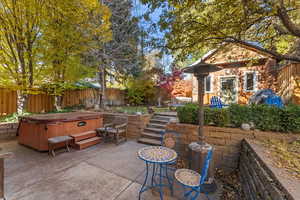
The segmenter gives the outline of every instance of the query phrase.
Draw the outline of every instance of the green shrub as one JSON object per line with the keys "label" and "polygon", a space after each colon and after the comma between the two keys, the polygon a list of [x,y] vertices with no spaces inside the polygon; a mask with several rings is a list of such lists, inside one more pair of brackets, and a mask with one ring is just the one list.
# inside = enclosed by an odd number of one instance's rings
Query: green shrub
{"label": "green shrub", "polygon": [[126,90],[127,92],[126,96],[128,101],[131,105],[141,105],[149,103],[149,102],[155,95],[155,86],[154,82],[150,79],[146,79],[145,77],[142,77],[134,79],[133,78],[128,81]]}
{"label": "green shrub", "polygon": [[285,110],[286,111],[281,114],[282,121],[281,119],[281,124],[282,129],[281,131],[293,132],[300,133],[300,106],[294,105],[289,105],[287,106],[286,106]]}
{"label": "green shrub", "polygon": [[229,124],[230,122],[229,114],[228,109],[209,108],[205,108],[204,113],[204,121],[205,125],[217,125],[215,126],[223,127]]}
{"label": "green shrub", "polygon": [[256,128],[265,131],[283,131],[280,124],[281,120],[282,113],[284,112],[284,109],[266,105],[252,105],[248,108],[250,109],[250,114],[249,118],[250,118],[252,122],[254,122]]}
{"label": "green shrub", "polygon": [[238,127],[239,127],[244,123],[252,121],[249,118],[250,114],[250,110],[248,106],[244,106],[236,104],[233,104],[229,106],[228,110],[230,118],[230,122],[233,126]]}
{"label": "green shrub", "polygon": [[[300,106],[294,105],[289,105],[283,108],[278,108],[273,106],[263,105],[241,105],[233,104],[226,108],[221,109],[211,108],[204,108],[204,121],[205,125],[213,125],[221,127],[225,126],[230,124],[235,127],[240,127],[244,123],[253,123],[257,129],[264,131],[272,131],[289,132],[300,133]],[[182,123],[198,124],[198,106],[195,104],[188,104],[184,106],[177,109],[179,121]]]}
{"label": "green shrub", "polygon": [[197,124],[198,124],[198,106],[195,104],[189,103],[191,104],[186,104],[185,106],[179,107],[177,109],[177,113],[180,123]]}
{"label": "green shrub", "polygon": [[[205,108],[204,111],[204,121],[205,125],[208,125],[213,124],[217,126],[224,126],[228,124],[229,123],[229,119],[228,110],[226,109],[215,109]],[[182,123],[194,124],[198,124],[198,105],[196,104],[186,104],[185,106],[179,107],[177,108],[177,112],[179,120]]]}

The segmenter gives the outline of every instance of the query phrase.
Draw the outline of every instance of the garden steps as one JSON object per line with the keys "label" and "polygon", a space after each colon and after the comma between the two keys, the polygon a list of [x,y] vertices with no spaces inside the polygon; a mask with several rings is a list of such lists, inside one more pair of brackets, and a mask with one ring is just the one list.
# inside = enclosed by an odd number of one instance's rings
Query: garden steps
{"label": "garden steps", "polygon": [[157,123],[162,124],[166,124],[170,121],[164,120],[156,119],[152,119],[151,118],[150,123]]}
{"label": "garden steps", "polygon": [[176,118],[177,117],[177,113],[175,112],[161,112],[159,113],[155,113],[154,116],[158,116],[172,118]]}
{"label": "garden steps", "polygon": [[164,124],[150,123],[146,125],[148,126],[146,127],[152,128],[156,128],[165,129],[166,127],[166,125]]}
{"label": "garden steps", "polygon": [[146,127],[145,129],[144,127],[144,132],[149,132],[154,133],[152,132],[160,134],[161,133],[165,131],[165,129],[158,128],[154,128]]}
{"label": "garden steps", "polygon": [[142,132],[142,136],[143,138],[156,139],[161,140],[163,136],[161,134],[153,133],[146,132]]}
{"label": "garden steps", "polygon": [[75,143],[75,148],[79,150],[90,147],[91,146],[95,145],[101,142],[101,137],[95,136],[97,137],[88,138],[90,139],[85,139]]}
{"label": "garden steps", "polygon": [[165,121],[169,121],[170,117],[161,116],[157,115],[154,115],[152,118],[152,119]]}
{"label": "garden steps", "polygon": [[151,145],[156,146],[161,146],[161,141],[160,141],[156,139],[143,138],[139,138],[138,141],[140,143]]}
{"label": "garden steps", "polygon": [[167,113],[165,113],[161,115],[161,113],[154,113],[153,117],[150,120],[150,121],[144,129],[142,133],[141,132],[141,136],[138,140],[139,144],[140,143],[151,145],[160,146],[163,137],[163,133],[164,133],[166,129],[166,125],[173,119],[176,118],[176,115]]}
{"label": "garden steps", "polygon": [[101,137],[98,137],[96,131],[89,131],[85,132],[76,134],[73,134],[70,136],[74,138],[74,148],[79,150],[90,147],[91,146],[95,145],[101,142]]}

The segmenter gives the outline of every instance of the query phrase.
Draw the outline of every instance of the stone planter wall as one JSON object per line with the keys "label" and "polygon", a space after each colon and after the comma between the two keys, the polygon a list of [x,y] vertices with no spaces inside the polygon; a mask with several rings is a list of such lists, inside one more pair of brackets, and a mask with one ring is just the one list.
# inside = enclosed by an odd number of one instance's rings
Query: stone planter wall
{"label": "stone planter wall", "polygon": [[0,139],[8,139],[16,137],[16,135],[18,127],[18,123],[0,123]]}
{"label": "stone planter wall", "polygon": [[240,177],[242,185],[244,195],[247,200],[288,200],[296,200],[300,199],[300,181],[293,177],[289,177],[284,171],[283,169],[275,168],[271,161],[266,155],[265,150],[262,146],[255,143],[253,141],[243,140],[242,145],[241,155],[239,169]]}
{"label": "stone planter wall", "polygon": [[104,120],[104,124],[109,123],[113,121],[115,117],[121,116],[125,117],[124,116],[128,117],[128,123],[127,136],[130,138],[139,138],[142,132],[142,131],[149,121],[150,121],[151,115],[130,115],[119,113],[105,113],[103,114]]}
{"label": "stone planter wall", "polygon": [[[229,173],[238,168],[239,161],[241,148],[241,141],[246,138],[247,139],[265,139],[269,138],[288,139],[292,136],[290,135],[271,132],[251,131],[244,131],[238,128],[225,128],[209,126],[205,126],[204,129],[206,140],[209,144],[213,145],[215,150],[214,153],[214,163],[216,168],[220,168]],[[198,125],[175,123],[176,122],[167,124],[167,130],[171,131],[175,131],[180,133],[180,142],[186,146],[185,151],[188,151],[187,145],[194,141],[197,141],[198,133]]]}

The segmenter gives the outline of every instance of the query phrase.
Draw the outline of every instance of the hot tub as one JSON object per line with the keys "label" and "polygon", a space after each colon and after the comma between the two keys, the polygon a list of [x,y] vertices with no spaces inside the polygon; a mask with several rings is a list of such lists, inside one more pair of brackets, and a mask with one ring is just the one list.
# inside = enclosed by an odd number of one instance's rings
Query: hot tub
{"label": "hot tub", "polygon": [[34,115],[23,117],[21,118],[19,127],[18,132],[19,137],[18,138],[19,143],[30,147],[40,151],[48,151],[48,138],[59,136],[67,136],[72,134],[81,133],[88,131],[94,130],[97,128],[102,127],[103,122],[103,118],[102,114],[94,112],[71,112],[69,113],[41,114]]}

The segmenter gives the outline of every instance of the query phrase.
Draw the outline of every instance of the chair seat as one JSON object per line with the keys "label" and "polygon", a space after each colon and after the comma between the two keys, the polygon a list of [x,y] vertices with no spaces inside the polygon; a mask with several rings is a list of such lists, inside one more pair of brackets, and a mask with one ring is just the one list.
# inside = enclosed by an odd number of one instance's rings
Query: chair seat
{"label": "chair seat", "polygon": [[72,140],[72,137],[68,136],[56,136],[58,137],[53,137],[48,139],[48,143],[55,144],[65,142]]}
{"label": "chair seat", "polygon": [[105,130],[105,128],[103,127],[101,128],[97,128],[96,131],[99,132],[104,132]]}
{"label": "chair seat", "polygon": [[[102,128],[98,128],[95,130],[99,132],[103,132],[107,131],[109,133],[117,133],[117,130],[114,128],[109,127],[105,129],[104,127]],[[119,129],[119,133],[121,133],[125,132],[125,129]]]}
{"label": "chair seat", "polygon": [[[107,128],[107,132],[110,133],[117,133],[117,129],[113,128]],[[119,129],[119,133],[121,133],[125,132],[125,129]]]}
{"label": "chair seat", "polygon": [[201,175],[198,173],[192,170],[188,169],[179,169],[175,171],[175,177],[177,180],[177,181],[186,186],[193,187],[198,187],[200,184]]}

